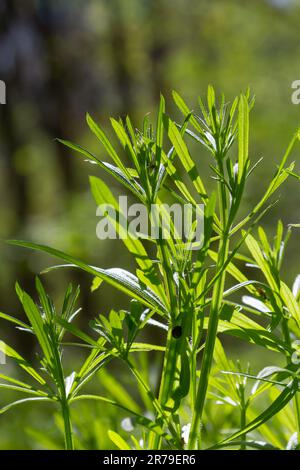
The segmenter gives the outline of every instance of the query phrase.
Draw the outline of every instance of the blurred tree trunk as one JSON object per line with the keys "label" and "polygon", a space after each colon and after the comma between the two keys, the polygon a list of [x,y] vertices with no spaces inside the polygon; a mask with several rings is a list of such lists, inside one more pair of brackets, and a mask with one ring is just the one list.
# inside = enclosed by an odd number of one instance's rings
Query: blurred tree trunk
{"label": "blurred tree trunk", "polygon": [[110,34],[111,60],[114,65],[114,69],[116,89],[116,93],[120,100],[119,112],[122,118],[125,118],[127,114],[131,116],[133,105],[133,98],[132,100],[133,87],[128,60],[127,39],[126,21],[125,20],[123,10],[122,0],[111,0],[109,10],[108,10],[110,25]]}
{"label": "blurred tree trunk", "polygon": [[170,91],[170,78],[165,65],[171,49],[169,38],[165,31],[169,26],[172,14],[169,3],[167,6],[165,0],[158,0],[149,3],[149,18],[151,22],[151,42],[149,54],[151,63],[151,67],[152,79],[151,78],[154,96],[154,101],[158,102],[161,93],[164,95]]}

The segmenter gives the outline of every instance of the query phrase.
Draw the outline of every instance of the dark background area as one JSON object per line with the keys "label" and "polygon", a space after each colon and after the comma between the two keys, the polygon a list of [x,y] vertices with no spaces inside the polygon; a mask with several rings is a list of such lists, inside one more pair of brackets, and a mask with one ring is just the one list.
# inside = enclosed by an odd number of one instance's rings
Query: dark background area
{"label": "dark background area", "polygon": [[[109,159],[90,133],[85,122],[86,110],[110,133],[108,118],[130,115],[135,125],[140,128],[144,114],[155,111],[161,92],[165,95],[169,112],[179,118],[171,97],[172,88],[180,92],[192,107],[197,107],[197,95],[204,97],[209,82],[229,100],[249,86],[256,97],[256,105],[251,114],[251,157],[254,162],[263,156],[264,160],[249,184],[244,210],[250,208],[258,199],[272,175],[292,135],[300,124],[300,107],[291,103],[291,83],[300,77],[300,1],[282,0],[253,0],[246,2],[235,0],[57,0],[0,0],[0,79],[5,81],[7,89],[7,105],[0,105],[0,239],[10,238],[27,239],[54,246],[100,267],[132,267],[132,261],[120,241],[101,241],[96,238],[96,207],[89,190],[88,174],[98,174],[111,184],[117,195],[120,187],[53,140],[58,137],[74,141],[91,149],[104,160]],[[0,310],[24,318],[14,291],[15,280],[34,293],[34,274],[57,261],[46,256],[0,243]],[[58,306],[69,280],[81,285],[81,324],[86,325],[89,318],[124,304],[125,298],[106,285],[91,295],[91,278],[79,271],[64,270],[43,276],[43,280]],[[290,180],[280,194],[280,201],[263,222],[269,234],[275,233],[275,222],[279,217],[285,223],[300,223],[299,186],[296,180]],[[295,232],[290,244],[285,271],[286,278],[290,283],[300,270],[298,253],[299,235]],[[26,336],[13,335],[13,329],[1,322],[1,330],[20,351],[30,352],[32,345]],[[197,146],[196,150],[200,169],[209,182],[209,155]],[[291,158],[299,160],[299,147]]]}

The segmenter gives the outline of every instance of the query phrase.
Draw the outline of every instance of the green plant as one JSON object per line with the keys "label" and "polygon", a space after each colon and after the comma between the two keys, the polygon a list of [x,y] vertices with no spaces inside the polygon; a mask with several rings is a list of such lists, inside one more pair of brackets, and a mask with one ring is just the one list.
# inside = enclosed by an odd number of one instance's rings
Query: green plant
{"label": "green plant", "polygon": [[[182,204],[188,203],[196,213],[200,202],[204,208],[204,232],[201,246],[193,241],[192,234],[184,241],[178,238],[173,220],[167,212],[163,214],[172,235],[166,239],[161,223],[158,238],[149,238],[155,255],[150,257],[144,243],[130,234],[124,238],[124,215],[109,187],[100,178],[90,177],[91,189],[97,204],[109,203],[116,209],[118,217],[110,221],[138,265],[134,274],[119,268],[105,269],[95,267],[53,248],[24,241],[11,241],[12,244],[42,251],[61,259],[70,267],[77,267],[94,276],[93,289],[97,289],[103,280],[125,293],[131,298],[130,310],[111,311],[108,317],[102,314],[90,325],[98,337],[94,339],[73,324],[70,289],[60,316],[56,314],[39,281],[37,285],[42,309],[38,308],[29,297],[18,288],[18,292],[31,325],[21,325],[19,321],[2,314],[6,318],[35,333],[43,353],[42,366],[57,388],[52,393],[33,389],[8,377],[3,377],[12,388],[39,395],[37,399],[53,400],[60,403],[65,426],[66,448],[73,448],[69,407],[75,401],[94,400],[120,407],[144,430],[143,445],[134,437],[132,447],[158,449],[166,447],[196,449],[208,447],[280,448],[286,444],[275,438],[271,431],[265,432],[266,423],[279,417],[293,403],[296,419],[291,431],[300,432],[300,406],[298,394],[298,366],[293,361],[293,339],[300,334],[300,302],[299,289],[293,292],[281,278],[280,270],[291,227],[284,233],[283,225],[279,221],[273,245],[269,241],[263,229],[259,226],[257,240],[252,234],[260,219],[273,206],[272,196],[289,176],[298,177],[294,172],[294,164],[287,165],[287,160],[299,136],[295,134],[266,191],[252,210],[240,220],[239,212],[244,196],[246,183],[259,162],[251,166],[249,154],[249,114],[253,105],[248,92],[236,98],[230,107],[223,96],[218,108],[213,88],[209,85],[206,107],[200,99],[201,118],[192,112],[178,93],[173,94],[175,102],[184,117],[179,125],[166,114],[164,98],[160,100],[155,132],[149,120],[145,119],[142,131],[135,131],[129,117],[126,121],[111,119],[112,127],[125,152],[125,159],[120,157],[102,129],[87,114],[87,123],[114,163],[104,162],[87,150],[71,142],[59,141],[110,174],[146,208],[151,222],[151,206],[171,199]],[[82,387],[113,359],[121,361],[133,375],[146,408],[152,406],[152,418],[146,417],[138,410],[104,396],[80,393]],[[218,337],[225,334],[237,337],[247,343],[276,352],[287,364],[283,367],[268,367],[258,374],[252,374],[249,367],[245,370],[228,359]],[[61,341],[66,330],[81,340],[80,345],[91,347],[91,352],[81,369],[65,380],[61,361],[62,349],[68,346]],[[207,436],[206,422],[216,399],[229,409],[233,406],[236,412],[231,413],[236,432],[227,431],[227,438]],[[135,353],[162,351],[164,356],[157,392],[150,386],[147,374],[141,372]],[[192,157],[187,143],[189,139],[209,152],[210,166],[216,187],[209,195],[197,168],[204,162]],[[168,332],[163,346],[141,343],[137,337],[149,324]],[[255,265],[264,277],[264,282],[255,277],[248,279],[236,263]],[[114,429],[109,435],[114,444],[121,448],[131,447]],[[50,387],[36,370],[26,365],[25,370],[44,385]],[[25,362],[9,347],[6,351],[24,368]],[[261,430],[266,442],[252,440],[253,433]],[[254,406],[263,395],[264,409]],[[237,297],[241,290],[248,291],[241,301]],[[231,427],[224,419],[224,432]],[[255,386],[249,391],[250,381],[256,381]],[[63,267],[54,265],[49,271]],[[249,256],[242,250],[246,246]]]}
{"label": "green plant", "polygon": [[[1,374],[1,378],[5,380],[8,384],[2,382],[1,387],[33,396],[32,397],[19,400],[9,404],[1,410],[2,412],[27,401],[50,401],[60,405],[65,431],[65,444],[67,449],[73,449],[73,438],[69,406],[70,392],[74,379],[74,374],[65,377],[62,359],[62,343],[65,331],[55,320],[57,314],[53,304],[47,295],[40,280],[36,277],[36,286],[39,297],[40,306],[36,305],[30,296],[16,284],[16,290],[29,322],[29,325],[5,314],[0,314],[1,317],[16,324],[28,333],[34,334],[39,345],[41,353],[39,357],[39,366],[43,373],[42,376],[38,368],[33,367],[13,349],[2,342],[1,344],[2,350],[7,356],[15,360],[18,365],[36,381],[34,386]],[[74,293],[71,284],[66,292],[60,315],[61,319],[70,322],[75,317],[79,310],[75,310],[75,306],[79,293],[79,288]]]}

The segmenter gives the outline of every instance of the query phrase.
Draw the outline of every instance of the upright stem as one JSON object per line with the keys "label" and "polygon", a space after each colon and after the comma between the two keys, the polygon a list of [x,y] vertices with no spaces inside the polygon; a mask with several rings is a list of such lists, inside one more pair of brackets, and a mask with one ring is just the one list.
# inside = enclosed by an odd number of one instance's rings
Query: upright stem
{"label": "upright stem", "polygon": [[[160,384],[158,402],[163,410],[168,400],[170,391],[172,388],[178,362],[178,340],[172,336],[172,327],[170,327],[168,331],[166,346]],[[178,301],[176,293],[176,288],[174,280],[170,258],[170,254],[166,245],[166,241],[162,237],[162,232],[160,232],[158,239],[158,256],[160,260],[164,275],[165,286],[170,304],[170,315],[171,319],[175,319],[178,315]],[[159,449],[161,445],[161,438],[156,434],[150,438],[150,444],[153,449]],[[159,219],[153,219],[153,213],[150,213],[150,221],[159,226]],[[161,419],[160,415],[157,419]]]}
{"label": "upright stem", "polygon": [[[295,413],[296,417],[297,433],[298,443],[300,440],[300,406],[299,395],[296,391],[294,398],[293,399]],[[287,319],[283,317],[282,322],[282,329],[284,338],[289,347],[291,347],[291,342],[289,329]],[[289,360],[290,359],[287,353],[287,360]]]}
{"label": "upright stem", "polygon": [[62,414],[64,422],[65,443],[65,449],[68,450],[74,450],[73,435],[72,426],[70,417],[70,413],[69,404],[67,400],[62,400],[61,403]]}
{"label": "upright stem", "polygon": [[[206,396],[213,357],[214,349],[218,326],[219,312],[223,295],[225,280],[225,272],[222,272],[214,285],[211,309],[209,320],[201,370],[200,379],[197,392],[195,408],[192,421],[188,449],[195,449],[197,445],[197,441],[198,433],[202,417]],[[228,255],[228,241],[227,236],[220,244],[219,256],[217,266],[218,271],[224,263]]]}
{"label": "upright stem", "polygon": [[169,328],[167,340],[166,351],[165,355],[161,381],[159,395],[159,400],[160,404],[164,407],[167,402],[169,393],[172,383],[176,369],[177,356],[176,351],[177,353],[177,347],[178,340],[172,337],[172,330],[173,329]]}
{"label": "upright stem", "polygon": [[[246,412],[247,408],[245,402],[245,392],[244,387],[241,392],[241,416],[240,423],[241,429],[244,429],[246,426]],[[247,437],[246,432],[244,435],[243,433],[242,440],[244,441],[241,445],[240,450],[246,450],[246,444],[245,444]]]}
{"label": "upright stem", "polygon": [[65,446],[65,450],[74,450],[73,436],[71,419],[70,414],[69,403],[67,397],[65,381],[63,368],[61,360],[61,353],[60,355],[58,340],[54,329],[52,329],[52,340],[54,345],[53,350],[53,357],[57,373],[58,391],[60,396],[60,400],[63,420],[64,422]]}
{"label": "upright stem", "polygon": [[300,438],[300,407],[299,394],[300,393],[296,392],[293,401],[294,399],[294,405],[296,417],[297,429],[297,434],[298,442],[299,444]]}
{"label": "upright stem", "polygon": [[[172,337],[172,330],[173,329],[169,328],[167,339],[166,348],[164,359],[163,367],[159,391],[158,401],[163,410],[169,398],[169,395],[176,370],[178,357],[177,348],[178,340]],[[157,434],[154,437],[152,444],[152,449],[160,449],[161,439]]]}
{"label": "upright stem", "polygon": [[[200,376],[191,426],[188,449],[195,449],[199,446],[197,444],[202,416],[205,403],[210,374],[213,358],[215,343],[218,327],[219,315],[223,294],[226,274],[226,270],[221,270],[228,256],[229,246],[229,239],[227,223],[227,204],[225,187],[221,181],[219,184],[219,195],[220,217],[223,228],[223,232],[219,243],[218,258],[216,268],[216,272],[222,271],[214,285],[206,339]],[[219,171],[223,172],[222,161],[220,157],[219,162]]]}
{"label": "upright stem", "polygon": [[141,375],[130,361],[127,358],[126,362],[128,366],[137,380],[145,391],[150,399],[152,400],[154,408],[161,420],[165,422],[178,447],[181,448],[180,441],[175,428],[169,417],[165,412],[160,403],[155,396]]}

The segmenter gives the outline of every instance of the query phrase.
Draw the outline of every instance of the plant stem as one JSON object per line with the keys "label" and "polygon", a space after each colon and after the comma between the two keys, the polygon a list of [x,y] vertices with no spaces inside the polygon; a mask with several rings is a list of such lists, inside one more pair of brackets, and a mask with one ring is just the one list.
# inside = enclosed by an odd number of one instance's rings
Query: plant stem
{"label": "plant stem", "polygon": [[[218,327],[219,313],[222,301],[226,274],[226,270],[223,270],[215,283],[213,290],[212,300],[206,339],[200,376],[196,398],[195,406],[192,419],[190,435],[188,445],[188,449],[193,450],[197,448],[197,444],[202,416],[205,403],[210,374],[213,358],[215,343]],[[220,182],[219,187],[219,195],[220,217],[221,223],[224,228],[219,244],[219,253],[215,272],[219,272],[227,259],[229,250],[229,239],[227,223],[227,205],[226,194],[224,185]],[[220,158],[219,163],[219,171],[223,174],[223,166]]]}
{"label": "plant stem", "polygon": [[[176,370],[177,360],[177,340],[172,337],[172,328],[169,328],[166,345],[166,349],[164,357],[163,367],[160,384],[159,391],[158,401],[163,410],[168,400],[170,390],[172,385],[172,381]],[[156,450],[160,448],[161,443],[161,439],[156,433],[152,443],[152,448]]]}
{"label": "plant stem", "polygon": [[[245,402],[245,395],[244,397],[245,390],[243,389],[241,393],[241,417],[240,421],[241,429],[244,429],[246,426],[246,414],[247,408]],[[243,436],[241,436],[243,442],[241,445],[240,450],[246,450],[246,446],[245,442],[247,438],[246,432]]]}
{"label": "plant stem", "polygon": [[65,450],[74,450],[73,435],[71,419],[70,414],[69,404],[67,396],[66,389],[63,367],[61,360],[61,354],[59,351],[60,346],[56,334],[55,330],[52,324],[51,333],[53,345],[53,358],[55,366],[55,370],[57,375],[58,392],[60,396],[60,400],[63,420],[64,422],[65,446]]}
{"label": "plant stem", "polygon": [[[225,272],[223,272],[217,280],[214,287],[213,292],[212,304],[211,309],[204,351],[199,384],[198,387],[196,399],[196,404],[192,420],[190,436],[188,447],[190,449],[196,449],[197,438],[205,402],[213,356],[214,349],[218,326],[219,312],[223,295],[225,280]],[[217,267],[218,271],[226,259],[228,254],[228,247],[229,243],[226,237],[221,243]]]}
{"label": "plant stem", "polygon": [[[294,407],[296,418],[297,434],[298,442],[299,444],[300,438],[300,408],[299,393],[298,395],[296,391],[294,398],[293,399]],[[283,334],[285,341],[290,348],[291,348],[291,342],[289,328],[287,319],[283,317],[282,320],[282,328]],[[287,360],[291,359],[290,358],[288,354],[287,355]]]}
{"label": "plant stem", "polygon": [[[165,412],[164,407],[168,400],[170,391],[172,388],[178,362],[178,340],[172,336],[172,327],[170,327],[168,331],[166,346],[159,390],[158,402],[161,409]],[[176,319],[178,315],[178,301],[176,293],[176,288],[173,276],[172,267],[170,261],[170,254],[166,242],[162,237],[162,232],[160,232],[158,239],[158,256],[160,260],[166,289],[169,300],[170,308],[170,315],[171,319]],[[161,445],[161,437],[156,434],[150,439],[151,448],[155,449],[159,449]],[[150,213],[150,219],[151,223],[158,224],[158,220],[153,219],[153,213]],[[161,419],[161,415],[159,415],[157,419]]]}
{"label": "plant stem", "polygon": [[296,391],[293,401],[294,401],[294,405],[296,417],[297,429],[297,438],[299,444],[300,438],[300,408],[299,393],[298,395]]}
{"label": "plant stem", "polygon": [[170,420],[169,416],[167,416],[160,403],[155,396],[141,375],[132,363],[127,359],[126,362],[128,366],[137,380],[144,389],[149,397],[153,403],[154,408],[158,414],[158,415],[165,423],[179,448],[183,448],[180,444],[180,439],[171,421]]}
{"label": "plant stem", "polygon": [[73,435],[70,413],[69,404],[67,400],[62,400],[61,403],[62,414],[64,422],[65,443],[65,449],[68,450],[74,450]]}
{"label": "plant stem", "polygon": [[159,401],[162,407],[164,407],[168,401],[168,397],[171,386],[176,369],[177,355],[177,348],[178,340],[172,337],[172,328],[169,328],[167,339],[166,349],[160,387],[159,396]]}

